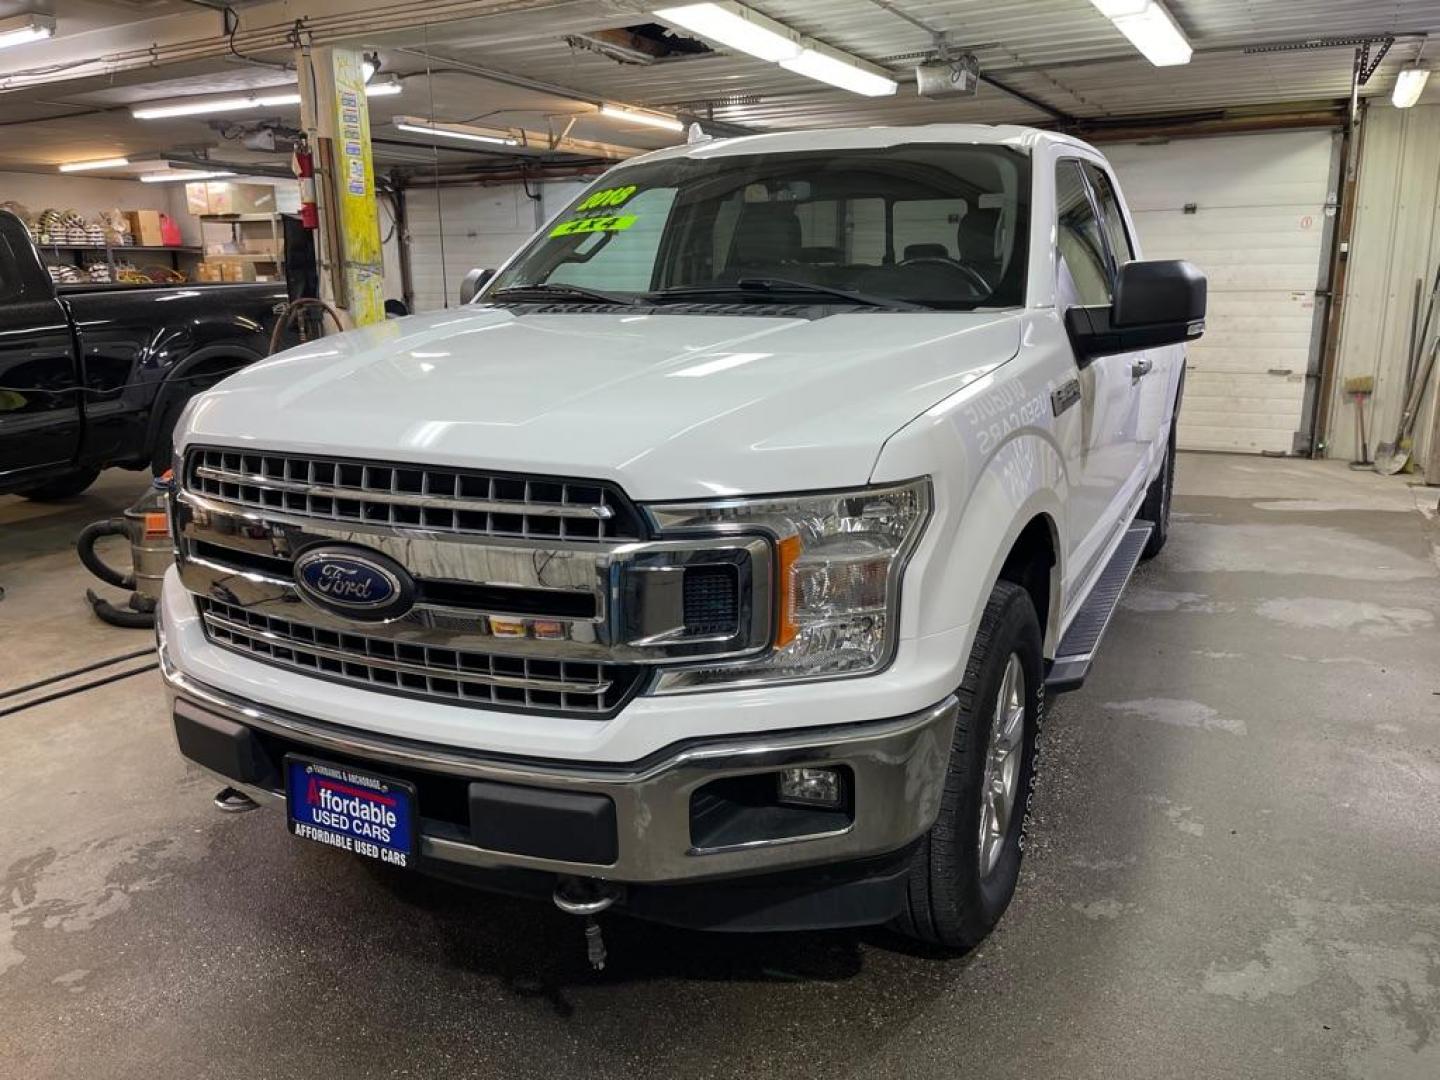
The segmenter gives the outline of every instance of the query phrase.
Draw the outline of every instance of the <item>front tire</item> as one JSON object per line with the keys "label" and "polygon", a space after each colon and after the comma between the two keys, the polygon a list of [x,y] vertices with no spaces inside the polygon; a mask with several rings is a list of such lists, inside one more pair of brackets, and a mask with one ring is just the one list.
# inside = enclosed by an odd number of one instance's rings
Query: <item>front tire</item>
{"label": "front tire", "polygon": [[958,951],[972,948],[988,935],[1011,902],[1018,879],[1026,817],[1033,788],[1037,737],[1043,716],[1044,696],[1041,631],[1029,594],[1017,584],[998,582],[984,610],[962,684],[957,692],[960,705],[939,817],[913,856],[908,884],[908,905],[895,924],[900,932],[927,943]]}

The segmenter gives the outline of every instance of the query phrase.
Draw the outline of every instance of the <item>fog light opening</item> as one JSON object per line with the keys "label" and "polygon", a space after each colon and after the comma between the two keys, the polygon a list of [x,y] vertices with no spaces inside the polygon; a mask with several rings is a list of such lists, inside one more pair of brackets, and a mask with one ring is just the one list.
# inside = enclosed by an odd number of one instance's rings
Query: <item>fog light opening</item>
{"label": "fog light opening", "polygon": [[828,768],[803,767],[782,770],[778,775],[777,799],[782,804],[795,806],[834,809],[842,805],[844,797],[844,782],[841,770]]}

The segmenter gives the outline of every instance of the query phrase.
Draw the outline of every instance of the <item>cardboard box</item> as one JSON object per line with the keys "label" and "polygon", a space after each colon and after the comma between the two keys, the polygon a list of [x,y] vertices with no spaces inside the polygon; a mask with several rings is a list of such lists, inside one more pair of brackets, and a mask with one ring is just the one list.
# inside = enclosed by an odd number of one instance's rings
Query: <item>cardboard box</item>
{"label": "cardboard box", "polygon": [[243,237],[244,253],[274,257],[278,254],[275,239],[272,235],[264,237]]}
{"label": "cardboard box", "polygon": [[204,182],[192,182],[185,185],[188,212],[193,215],[198,216],[210,213],[209,208],[208,184]]}
{"label": "cardboard box", "polygon": [[134,245],[158,247],[164,244],[161,226],[161,212],[154,210],[131,210],[126,212],[129,219]]}
{"label": "cardboard box", "polygon": [[197,266],[197,279],[202,282],[220,282],[224,280],[222,267],[218,262],[204,261]]}
{"label": "cardboard box", "polygon": [[252,264],[241,262],[227,262],[220,263],[223,280],[227,282],[252,282],[256,280],[256,273],[255,268]]}
{"label": "cardboard box", "polygon": [[186,185],[187,205],[189,212],[195,215],[219,215],[265,213],[277,212],[276,191],[272,185],[235,183],[222,181],[190,183]]}

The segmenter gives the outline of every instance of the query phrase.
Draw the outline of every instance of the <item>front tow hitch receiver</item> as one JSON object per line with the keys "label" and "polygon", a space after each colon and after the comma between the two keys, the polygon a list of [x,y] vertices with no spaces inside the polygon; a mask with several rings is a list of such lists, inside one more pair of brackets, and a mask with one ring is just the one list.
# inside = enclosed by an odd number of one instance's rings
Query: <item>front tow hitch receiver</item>
{"label": "front tow hitch receiver", "polygon": [[569,914],[585,918],[585,937],[588,961],[595,971],[604,970],[607,955],[602,932],[596,916],[613,905],[620,896],[620,891],[616,886],[594,879],[565,876],[558,879],[553,895],[553,901],[559,909]]}
{"label": "front tow hitch receiver", "polygon": [[231,787],[224,787],[213,797],[213,804],[217,810],[227,813],[244,813],[258,808],[258,804],[247,795]]}

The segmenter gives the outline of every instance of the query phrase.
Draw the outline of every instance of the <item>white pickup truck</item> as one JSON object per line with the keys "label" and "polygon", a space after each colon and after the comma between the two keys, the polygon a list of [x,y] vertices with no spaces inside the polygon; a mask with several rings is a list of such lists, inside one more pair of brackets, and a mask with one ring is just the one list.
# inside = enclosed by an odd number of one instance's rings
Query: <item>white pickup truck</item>
{"label": "white pickup truck", "polygon": [[1046,693],[1079,685],[1131,570],[1165,543],[1185,343],[1203,332],[1207,283],[1187,262],[1141,262],[1133,225],[1103,155],[1075,138],[1017,127],[940,125],[761,135],[673,147],[614,167],[457,307],[315,341],[249,367],[193,401],[178,428],[172,524],[178,554],[161,602],[159,646],[180,752],[227,783],[224,806],[278,803],[293,834],[388,864],[548,898],[574,914],[607,909],[695,928],[754,930],[888,923],[943,948],[969,948],[994,927],[1015,891]]}

